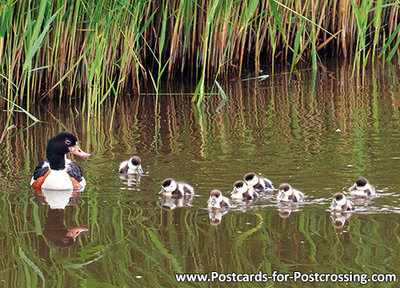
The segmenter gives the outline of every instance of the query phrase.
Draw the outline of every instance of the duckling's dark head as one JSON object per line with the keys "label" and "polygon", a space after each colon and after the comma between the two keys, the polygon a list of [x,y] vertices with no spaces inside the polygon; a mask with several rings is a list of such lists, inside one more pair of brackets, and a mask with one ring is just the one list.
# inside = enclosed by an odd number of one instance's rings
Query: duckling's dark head
{"label": "duckling's dark head", "polygon": [[284,183],[280,185],[279,190],[284,192],[288,192],[290,189],[291,188],[289,184],[285,183]]}
{"label": "duckling's dark head", "polygon": [[222,195],[221,191],[217,190],[213,190],[212,192],[211,190],[210,196],[217,198],[218,198]]}
{"label": "duckling's dark head", "polygon": [[137,166],[141,165],[142,162],[140,157],[136,156],[133,156],[130,160],[132,164],[132,165]]}
{"label": "duckling's dark head", "polygon": [[244,180],[247,182],[249,182],[255,178],[255,174],[253,173],[249,173],[244,176]]}
{"label": "duckling's dark head", "polygon": [[163,188],[165,188],[169,187],[174,180],[170,178],[168,178],[164,180],[161,185],[162,185]]}
{"label": "duckling's dark head", "polygon": [[358,179],[357,178],[356,185],[359,187],[363,187],[368,184],[368,180],[366,178],[362,177]]}
{"label": "duckling's dark head", "polygon": [[238,181],[236,181],[233,186],[238,189],[238,188],[242,188],[244,185],[244,181],[240,180]]}
{"label": "duckling's dark head", "polygon": [[336,193],[335,195],[334,193],[333,199],[337,201],[337,202],[340,201],[344,198],[344,194],[340,193]]}

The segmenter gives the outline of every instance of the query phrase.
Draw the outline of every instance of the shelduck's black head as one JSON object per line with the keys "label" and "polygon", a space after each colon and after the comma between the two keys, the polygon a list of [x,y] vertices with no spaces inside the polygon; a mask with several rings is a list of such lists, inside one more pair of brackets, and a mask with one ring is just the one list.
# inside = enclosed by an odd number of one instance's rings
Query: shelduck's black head
{"label": "shelduck's black head", "polygon": [[85,152],[80,149],[76,136],[69,132],[61,132],[49,139],[46,152],[47,154],[47,158],[49,162],[51,169],[56,170],[65,169],[65,157],[64,155],[70,152],[78,156],[83,157],[87,157],[91,155]]}

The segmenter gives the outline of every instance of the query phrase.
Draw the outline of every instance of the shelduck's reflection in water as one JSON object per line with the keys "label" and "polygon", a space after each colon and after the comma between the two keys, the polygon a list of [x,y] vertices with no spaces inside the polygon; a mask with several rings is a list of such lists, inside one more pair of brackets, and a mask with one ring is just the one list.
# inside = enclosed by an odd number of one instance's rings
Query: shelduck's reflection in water
{"label": "shelduck's reflection in water", "polygon": [[43,233],[46,239],[59,248],[66,248],[72,246],[75,242],[78,235],[83,232],[88,230],[88,226],[71,227],[67,227],[64,220],[65,216],[65,207],[77,204],[81,195],[82,191],[70,189],[66,190],[55,190],[35,188],[34,191],[36,197],[36,201],[44,205],[49,205],[49,209],[45,223]]}

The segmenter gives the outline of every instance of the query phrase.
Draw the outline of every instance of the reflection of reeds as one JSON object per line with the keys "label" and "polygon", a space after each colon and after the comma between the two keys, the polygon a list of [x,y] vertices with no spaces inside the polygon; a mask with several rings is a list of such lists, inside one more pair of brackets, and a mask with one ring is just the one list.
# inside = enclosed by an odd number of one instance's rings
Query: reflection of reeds
{"label": "reflection of reeds", "polygon": [[[329,52],[333,55],[348,57],[353,56],[356,70],[378,52],[389,60],[395,55],[400,41],[399,7],[397,2],[389,3],[382,1],[327,1],[309,0],[301,2],[292,0],[234,1],[204,1],[200,3],[178,0],[147,3],[139,1],[89,1],[84,4],[80,1],[67,2],[17,1],[6,0],[0,8],[0,73],[19,87],[18,96],[22,98],[67,97],[73,92],[85,94],[85,106],[88,113],[96,114],[103,99],[131,85],[138,91],[141,78],[152,78],[155,87],[159,88],[160,78],[166,72],[168,78],[184,72],[200,80],[200,84],[213,75],[234,72],[240,75],[245,65],[254,65],[256,71],[260,71],[260,65],[265,62],[286,61],[294,65],[299,62],[311,62],[313,69],[317,67],[318,54]],[[10,82],[5,81],[7,99],[12,98],[14,88]],[[204,85],[199,85],[200,98],[204,96]]]}
{"label": "reflection of reeds", "polygon": [[[304,72],[292,74],[292,83],[288,86],[289,74],[276,75],[265,81],[237,81],[221,84],[227,96],[223,107],[218,97],[206,96],[204,106],[199,108],[193,108],[190,96],[184,93],[184,88],[177,88],[177,84],[165,88],[163,95],[159,95],[158,104],[153,96],[148,95],[137,98],[120,99],[115,107],[115,117],[111,119],[109,111],[113,110],[114,101],[105,101],[97,116],[88,121],[81,111],[82,107],[75,103],[76,107],[61,106],[55,102],[48,103],[43,110],[40,106],[33,112],[42,122],[40,127],[46,127],[45,131],[38,127],[25,131],[21,134],[30,137],[30,142],[43,139],[33,147],[39,149],[32,160],[38,162],[44,155],[46,140],[61,130],[69,130],[76,134],[86,150],[96,153],[119,144],[129,153],[137,153],[138,146],[132,145],[140,139],[140,146],[145,150],[169,151],[176,152],[186,149],[198,155],[207,155],[207,146],[211,139],[217,139],[224,151],[232,149],[232,142],[244,141],[248,149],[254,149],[254,144],[264,139],[268,142],[300,139],[310,144],[309,148],[315,152],[319,151],[318,144],[328,126],[335,131],[338,127],[344,132],[353,131],[356,126],[365,125],[365,119],[373,114],[374,128],[378,129],[380,120],[379,103],[389,103],[392,111],[384,114],[399,117],[399,104],[396,87],[399,82],[396,70],[393,66],[386,64],[387,69],[378,69],[379,65],[375,64],[373,82],[368,81],[369,74],[355,82],[348,81],[351,74],[351,65],[344,62],[328,72]],[[26,121],[24,114],[16,113],[13,117],[17,124]],[[17,149],[19,156],[23,154],[22,148],[27,146],[27,142],[7,149]],[[182,95],[166,95],[171,91],[175,92],[181,89]],[[8,119],[0,118],[0,126],[4,125]],[[19,137],[16,141],[23,142],[28,140]],[[274,139],[264,137],[268,134],[274,135]],[[372,98],[364,90],[373,92]],[[182,139],[186,139],[190,145],[185,145]],[[376,83],[385,83],[389,85],[378,85]],[[32,161],[29,156],[26,161]],[[362,85],[357,87],[356,82]]]}

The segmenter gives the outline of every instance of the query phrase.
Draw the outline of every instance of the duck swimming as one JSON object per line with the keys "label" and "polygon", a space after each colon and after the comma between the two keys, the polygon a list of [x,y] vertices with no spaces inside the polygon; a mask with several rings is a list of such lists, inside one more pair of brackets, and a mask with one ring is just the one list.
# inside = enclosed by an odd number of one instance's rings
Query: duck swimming
{"label": "duck swimming", "polygon": [[133,156],[128,160],[121,162],[119,168],[119,173],[124,174],[132,174],[143,175],[143,172],[141,164],[142,163],[141,158],[137,156]]}
{"label": "duck swimming", "polygon": [[231,197],[232,199],[241,200],[254,200],[258,198],[259,196],[257,192],[255,192],[253,188],[247,186],[247,185],[244,181],[240,180],[238,181],[236,181],[233,186],[235,188],[234,189],[231,193]]}
{"label": "duck swimming", "polygon": [[350,195],[354,196],[358,196],[365,197],[375,196],[376,194],[375,188],[371,185],[367,179],[363,177],[362,177],[358,179],[357,179],[356,183],[351,187],[349,189]]}
{"label": "duck swimming", "polygon": [[281,184],[279,188],[279,192],[277,196],[277,200],[279,201],[290,202],[300,202],[304,201],[304,195],[302,192],[292,188],[289,184],[285,183],[283,184]]}
{"label": "duck swimming", "polygon": [[267,178],[258,176],[254,173],[249,173],[244,176],[244,180],[248,186],[252,188],[257,192],[271,192],[275,189],[274,188],[271,181]]}
{"label": "duck swimming", "polygon": [[168,197],[179,198],[186,195],[193,195],[194,193],[194,188],[186,183],[178,182],[170,178],[168,178],[163,181],[161,185],[163,189],[157,194],[161,194],[164,196]]}
{"label": "duck swimming", "polygon": [[331,206],[332,210],[339,211],[352,211],[355,209],[354,206],[353,202],[347,199],[343,193],[336,193],[332,198],[332,204]]}
{"label": "duck swimming", "polygon": [[85,152],[80,149],[76,136],[68,132],[60,132],[48,140],[46,152],[47,158],[42,162],[36,166],[30,185],[34,188],[40,188],[57,190],[76,189],[81,189],[85,187],[86,183],[79,166],[75,163],[67,158],[66,154],[70,152],[81,157],[87,157],[91,155]]}
{"label": "duck swimming", "polygon": [[221,191],[217,190],[212,190],[210,194],[210,197],[208,201],[208,208],[213,208],[217,209],[226,208],[230,208],[231,206],[230,200],[226,197],[222,195]]}

